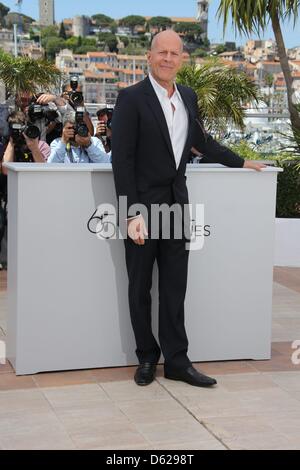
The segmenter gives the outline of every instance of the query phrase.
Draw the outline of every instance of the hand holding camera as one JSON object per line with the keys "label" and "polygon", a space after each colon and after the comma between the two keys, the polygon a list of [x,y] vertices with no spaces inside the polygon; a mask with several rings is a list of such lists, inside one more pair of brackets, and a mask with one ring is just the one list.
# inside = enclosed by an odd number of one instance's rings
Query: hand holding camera
{"label": "hand holding camera", "polygon": [[106,143],[112,138],[112,131],[111,129],[112,125],[113,109],[109,108],[103,108],[97,112],[98,121],[96,129],[96,136]]}
{"label": "hand holding camera", "polygon": [[85,122],[85,108],[78,107],[76,111],[75,118],[75,122],[69,122],[64,126],[62,136],[62,140],[65,144],[74,142],[77,146],[88,147],[91,143],[91,135],[87,126]]}
{"label": "hand holding camera", "polygon": [[89,133],[87,137],[83,137],[78,134],[76,134],[75,139],[76,144],[82,147],[86,147],[86,148],[90,146],[92,142],[91,140],[91,136]]}
{"label": "hand holding camera", "polygon": [[96,136],[103,137],[101,136],[106,136],[107,129],[105,121],[99,121],[97,124],[96,132]]}
{"label": "hand holding camera", "polygon": [[23,135],[27,148],[32,152],[37,151],[39,148],[39,137],[33,138],[28,137],[24,131]]}
{"label": "hand holding camera", "polygon": [[10,138],[12,144],[16,147],[20,147],[27,144],[27,139],[31,146],[33,140],[38,143],[40,135],[39,128],[29,123],[29,124],[10,123]]}
{"label": "hand holding camera", "polygon": [[68,142],[74,141],[75,137],[75,132],[74,127],[75,126],[70,123],[69,123],[65,126],[64,126],[62,134],[62,142],[65,144],[70,143]]}
{"label": "hand holding camera", "polygon": [[43,105],[47,105],[51,102],[53,102],[55,103],[57,98],[56,95],[52,94],[48,94],[44,93],[37,98],[36,103],[43,106]]}
{"label": "hand holding camera", "polygon": [[48,105],[56,98],[54,95],[41,94],[36,97],[33,97],[29,106],[28,111],[29,120],[33,123],[40,120],[45,120],[46,125],[56,121],[59,116],[57,110]]}

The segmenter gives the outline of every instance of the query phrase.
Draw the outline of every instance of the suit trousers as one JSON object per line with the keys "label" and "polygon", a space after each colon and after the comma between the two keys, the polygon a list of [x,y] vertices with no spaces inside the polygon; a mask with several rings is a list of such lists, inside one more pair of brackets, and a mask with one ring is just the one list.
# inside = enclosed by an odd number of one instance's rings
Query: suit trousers
{"label": "suit trousers", "polygon": [[[178,368],[186,368],[191,364],[187,356],[188,346],[188,340],[185,328],[184,306],[187,284],[189,251],[186,247],[187,239],[183,236],[178,240],[174,235],[174,223],[171,222],[171,233],[168,239],[161,238],[161,231],[156,239],[152,238],[149,230],[149,238],[145,240],[145,245],[140,246],[135,244],[129,237],[125,241],[126,263],[129,281],[129,303],[131,320],[137,346],[136,353],[140,363],[147,362],[157,363],[162,351],[165,361],[165,365]],[[152,319],[151,308],[152,304],[151,293],[153,268],[155,260],[157,261],[159,277],[159,346],[152,332]]]}

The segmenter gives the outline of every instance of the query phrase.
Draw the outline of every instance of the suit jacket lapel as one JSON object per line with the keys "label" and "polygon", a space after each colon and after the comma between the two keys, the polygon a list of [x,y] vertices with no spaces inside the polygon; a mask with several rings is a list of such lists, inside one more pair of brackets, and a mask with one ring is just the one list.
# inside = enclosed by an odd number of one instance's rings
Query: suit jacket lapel
{"label": "suit jacket lapel", "polygon": [[[147,96],[147,100],[150,107],[158,123],[164,139],[167,145],[173,163],[176,168],[176,163],[172,145],[168,127],[164,114],[164,113],[158,98],[151,84],[149,77],[144,80],[145,86],[145,93]],[[181,85],[177,85],[179,91],[184,103],[188,113],[189,121],[188,129],[188,133],[182,157],[187,153],[191,144],[192,124],[192,120],[191,105],[187,96],[185,90]],[[181,163],[184,159],[182,158]]]}
{"label": "suit jacket lapel", "polygon": [[159,125],[159,127],[162,133],[163,138],[164,138],[168,148],[170,154],[175,166],[175,158],[172,145],[168,127],[163,110],[160,103],[155,91],[152,86],[149,78],[147,77],[145,80],[145,93],[147,96],[147,100],[150,107]]}

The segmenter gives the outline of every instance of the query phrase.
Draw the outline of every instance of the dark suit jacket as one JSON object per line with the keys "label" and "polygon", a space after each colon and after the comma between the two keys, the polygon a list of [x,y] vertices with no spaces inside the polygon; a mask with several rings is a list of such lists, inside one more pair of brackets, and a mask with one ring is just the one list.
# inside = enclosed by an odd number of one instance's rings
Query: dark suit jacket
{"label": "dark suit jacket", "polygon": [[[227,148],[221,145],[205,132],[199,116],[196,93],[190,88],[178,84],[178,89],[186,106],[189,117],[189,130],[180,165],[177,171],[174,155],[167,125],[161,105],[148,77],[142,82],[122,90],[119,94],[112,122],[112,163],[117,196],[128,196],[128,209],[132,204],[141,203],[147,205],[169,202],[171,193],[174,201],[182,205],[188,204],[188,194],[185,174],[191,148],[194,147],[208,157],[210,161],[230,167],[243,167],[244,160]],[[129,212],[127,217],[136,215],[136,212]]]}

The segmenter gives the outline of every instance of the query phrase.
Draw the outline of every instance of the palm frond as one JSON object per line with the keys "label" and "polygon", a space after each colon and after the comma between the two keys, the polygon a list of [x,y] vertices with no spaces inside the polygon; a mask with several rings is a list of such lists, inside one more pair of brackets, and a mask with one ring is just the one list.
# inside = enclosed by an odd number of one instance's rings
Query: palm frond
{"label": "palm frond", "polygon": [[61,77],[61,72],[51,63],[43,59],[36,60],[26,57],[14,57],[9,54],[1,52],[0,55],[0,78],[4,83],[8,91],[8,92],[18,94],[25,92],[34,93],[41,89],[47,91],[48,91],[59,84]]}
{"label": "palm frond", "polygon": [[197,95],[198,99],[199,108],[201,116],[209,130],[213,129],[220,132],[226,129],[229,123],[233,123],[240,128],[244,129],[245,105],[250,102],[258,102],[261,98],[257,87],[253,81],[243,72],[236,70],[224,65],[219,59],[214,58],[206,60],[201,66],[184,66],[179,73],[177,78],[180,83],[193,88]]}

